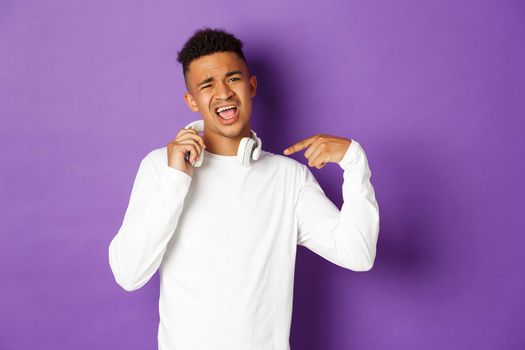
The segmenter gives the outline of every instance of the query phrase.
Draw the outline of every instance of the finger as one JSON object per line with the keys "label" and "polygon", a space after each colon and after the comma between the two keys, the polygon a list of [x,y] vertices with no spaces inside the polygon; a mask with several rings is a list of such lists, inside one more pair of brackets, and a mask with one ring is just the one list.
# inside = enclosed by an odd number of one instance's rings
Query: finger
{"label": "finger", "polygon": [[317,167],[324,159],[324,155],[319,146],[313,153],[312,152],[308,158],[308,165],[311,167]]}
{"label": "finger", "polygon": [[183,140],[177,141],[177,144],[182,145],[193,145],[195,148],[198,156],[202,152],[203,148],[202,147],[196,140],[190,139],[187,139]]}
{"label": "finger", "polygon": [[197,147],[198,145],[197,141],[191,140],[186,140],[181,142],[177,141],[172,142],[168,145],[169,146],[172,152],[179,152],[183,154],[183,155],[185,159],[188,155],[188,160],[190,160],[192,156],[194,158],[200,154],[200,153]]}
{"label": "finger", "polygon": [[194,140],[200,144],[201,148],[206,148],[203,138],[200,135],[192,133],[186,133],[175,139],[176,142],[185,140],[189,139],[193,139]]}
{"label": "finger", "polygon": [[178,146],[184,154],[186,156],[189,151],[189,155],[188,160],[191,164],[198,156],[198,152],[196,146],[192,144],[183,144]]}
{"label": "finger", "polygon": [[195,129],[189,128],[181,128],[177,134],[176,138],[180,137],[180,136],[188,133],[195,134],[199,134]]}
{"label": "finger", "polygon": [[319,153],[316,157],[311,160],[312,166],[317,167],[315,168],[320,169],[325,166],[327,162],[326,155],[325,153]]}
{"label": "finger", "polygon": [[306,158],[310,158],[310,156],[314,153],[318,151],[316,150],[320,150],[322,151],[325,147],[324,143],[318,138],[313,143],[307,150],[304,155]]}
{"label": "finger", "polygon": [[301,150],[307,147],[313,143],[318,136],[317,134],[306,139],[300,141],[284,150],[284,155],[289,155]]}

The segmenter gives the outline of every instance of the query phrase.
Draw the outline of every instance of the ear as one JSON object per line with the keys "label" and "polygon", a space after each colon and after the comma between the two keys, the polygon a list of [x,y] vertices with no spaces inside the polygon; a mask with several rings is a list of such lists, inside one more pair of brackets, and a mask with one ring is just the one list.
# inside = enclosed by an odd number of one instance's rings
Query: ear
{"label": "ear", "polygon": [[257,81],[257,80],[255,75],[251,75],[249,80],[250,90],[250,95],[252,98],[256,95]]}
{"label": "ear", "polygon": [[197,106],[197,104],[191,93],[187,92],[184,95],[184,97],[185,101],[188,106],[193,112],[197,112],[199,110]]}

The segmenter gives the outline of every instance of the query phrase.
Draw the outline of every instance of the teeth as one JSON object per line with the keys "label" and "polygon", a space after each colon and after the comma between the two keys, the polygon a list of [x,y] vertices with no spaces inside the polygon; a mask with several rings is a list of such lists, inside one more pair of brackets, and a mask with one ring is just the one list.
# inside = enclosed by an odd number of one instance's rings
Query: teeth
{"label": "teeth", "polygon": [[233,108],[236,108],[236,106],[225,106],[227,107],[222,107],[218,109],[217,108],[217,113],[219,113],[225,110]]}

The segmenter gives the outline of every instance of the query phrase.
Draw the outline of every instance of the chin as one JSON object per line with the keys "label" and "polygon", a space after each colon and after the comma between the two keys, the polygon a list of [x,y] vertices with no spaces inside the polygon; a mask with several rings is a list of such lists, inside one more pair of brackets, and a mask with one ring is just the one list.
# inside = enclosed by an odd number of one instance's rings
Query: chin
{"label": "chin", "polygon": [[222,126],[219,128],[220,133],[226,137],[231,138],[238,138],[242,136],[243,134],[243,129],[245,128],[238,126],[232,126],[234,125],[227,127],[226,128]]}

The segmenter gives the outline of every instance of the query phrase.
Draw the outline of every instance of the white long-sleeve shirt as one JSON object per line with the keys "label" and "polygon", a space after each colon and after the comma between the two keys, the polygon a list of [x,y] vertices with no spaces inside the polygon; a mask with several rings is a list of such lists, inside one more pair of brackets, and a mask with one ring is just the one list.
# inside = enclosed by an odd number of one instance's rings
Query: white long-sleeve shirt
{"label": "white long-sleeve shirt", "polygon": [[213,154],[205,150],[203,165],[194,169],[193,176],[167,166],[167,147],[155,149],[146,155],[140,163],[122,225],[109,245],[109,262],[117,283],[128,292],[142,287],[159,268],[160,278],[158,345],[160,350],[212,349],[217,350],[288,350],[291,321],[294,272],[297,244],[304,246],[337,265],[356,271],[366,271],[372,268],[375,257],[379,226],[379,209],[370,179],[371,174],[365,154],[360,144],[354,139],[339,164],[343,171],[343,204],[340,211],[326,196],[308,167],[291,158],[262,150],[260,158],[246,167],[237,163],[236,157]]}

